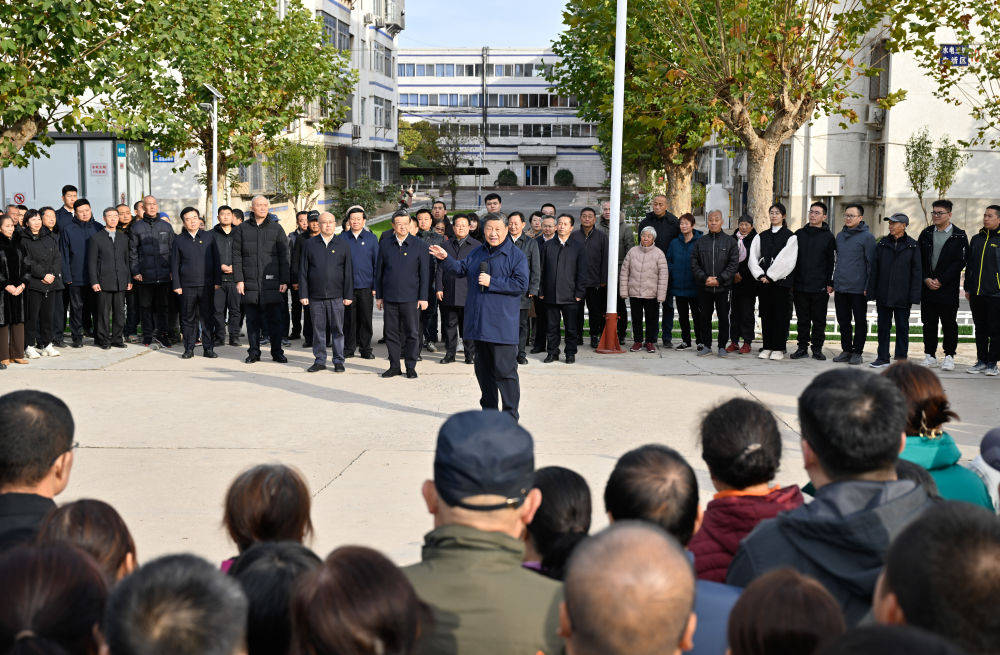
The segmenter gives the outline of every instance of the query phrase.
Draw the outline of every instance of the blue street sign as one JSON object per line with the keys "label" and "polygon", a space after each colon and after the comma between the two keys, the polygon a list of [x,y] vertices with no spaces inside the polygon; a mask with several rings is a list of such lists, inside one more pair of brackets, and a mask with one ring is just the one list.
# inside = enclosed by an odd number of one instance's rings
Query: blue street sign
{"label": "blue street sign", "polygon": [[126,157],[126,144],[120,142],[117,146],[117,156],[121,158]]}
{"label": "blue street sign", "polygon": [[153,150],[152,157],[152,161],[155,163],[174,163],[175,161],[174,157],[164,157],[159,155],[157,150]]}
{"label": "blue street sign", "polygon": [[941,62],[949,61],[953,66],[969,66],[971,53],[968,45],[960,44],[942,44],[941,49]]}

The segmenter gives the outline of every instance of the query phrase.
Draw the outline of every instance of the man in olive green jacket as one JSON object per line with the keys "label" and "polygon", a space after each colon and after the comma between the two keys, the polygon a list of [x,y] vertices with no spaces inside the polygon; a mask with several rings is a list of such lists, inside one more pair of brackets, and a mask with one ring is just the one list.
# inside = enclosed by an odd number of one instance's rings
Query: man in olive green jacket
{"label": "man in olive green jacket", "polygon": [[434,624],[422,637],[418,652],[424,655],[555,655],[563,651],[558,632],[562,584],[522,567],[524,548],[523,536],[542,499],[539,490],[531,488],[534,469],[532,437],[508,415],[492,410],[463,412],[450,417],[439,431],[434,468],[434,481],[425,481],[422,492],[429,511],[434,517],[434,530],[426,535],[421,562],[403,569],[420,597],[433,608]]}

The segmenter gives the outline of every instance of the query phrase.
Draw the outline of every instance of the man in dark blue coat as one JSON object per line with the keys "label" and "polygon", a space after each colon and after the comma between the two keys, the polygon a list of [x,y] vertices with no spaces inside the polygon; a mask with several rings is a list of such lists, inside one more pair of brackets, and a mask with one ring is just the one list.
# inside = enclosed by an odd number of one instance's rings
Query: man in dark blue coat
{"label": "man in dark blue coat", "polygon": [[96,297],[91,287],[87,269],[87,256],[91,238],[103,228],[93,219],[92,210],[88,200],[82,197],[74,202],[74,218],[60,230],[60,245],[63,261],[63,277],[69,293],[70,307],[70,315],[69,320],[72,338],[72,348],[82,348],[85,330],[92,330],[96,325]]}
{"label": "man in dark blue coat", "polygon": [[366,213],[362,207],[353,207],[348,210],[347,228],[340,236],[350,243],[353,275],[353,301],[345,310],[344,345],[345,357],[353,357],[356,348],[360,350],[361,359],[374,359],[371,342],[373,334],[372,323],[375,289],[375,275],[378,261],[379,243],[375,235],[366,228]]}
{"label": "man in dark blue coat", "polygon": [[460,277],[477,276],[469,286],[465,305],[464,330],[466,338],[475,341],[475,372],[481,391],[480,406],[485,409],[498,409],[502,400],[502,410],[517,420],[520,393],[517,372],[517,358],[521,297],[527,292],[529,284],[529,265],[524,253],[508,239],[506,216],[490,213],[481,220],[486,243],[472,251],[462,262],[449,257],[447,251],[439,246],[431,246],[430,251],[447,271]]}
{"label": "man in dark blue coat", "polygon": [[301,248],[301,259],[298,274],[300,303],[311,313],[313,333],[312,339],[315,361],[307,372],[316,372],[326,368],[326,344],[329,338],[332,344],[334,372],[344,372],[344,337],[343,328],[345,307],[352,304],[353,294],[353,277],[351,247],[348,238],[335,238],[336,219],[331,212],[323,212],[319,218],[320,234],[304,241]]}
{"label": "man in dark blue coat", "polygon": [[205,358],[216,358],[214,351],[214,341],[211,328],[214,317],[214,295],[221,283],[221,269],[218,250],[212,233],[200,229],[200,215],[197,209],[187,206],[180,212],[184,228],[179,236],[173,241],[170,258],[172,286],[174,293],[180,295],[181,309],[181,322],[184,345],[183,359],[190,359],[193,355],[198,335],[198,322],[199,316],[203,327],[202,345]]}
{"label": "man in dark blue coat", "polygon": [[879,241],[876,247],[866,294],[867,298],[876,301],[878,329],[878,344],[877,359],[868,365],[873,368],[882,368],[889,365],[889,344],[894,322],[896,330],[895,360],[907,359],[909,334],[909,321],[911,306],[920,302],[921,288],[921,254],[917,242],[905,232],[909,220],[906,214],[896,213],[888,217],[890,234]]}
{"label": "man in dark blue coat", "polygon": [[146,196],[143,200],[143,219],[134,222],[131,228],[132,267],[133,279],[138,282],[137,295],[141,312],[141,319],[144,345],[151,345],[155,338],[162,346],[169,347],[171,343],[168,334],[168,312],[170,305],[170,254],[175,234],[170,223],[160,218],[158,202],[154,196]]}
{"label": "man in dark blue coat", "polygon": [[218,222],[212,229],[213,237],[219,254],[220,286],[214,293],[214,345],[225,345],[227,333],[229,346],[240,346],[239,337],[242,314],[240,306],[241,298],[236,289],[233,271],[232,242],[235,230],[233,210],[227,204],[218,209]]}
{"label": "man in dark blue coat", "polygon": [[87,268],[90,287],[96,296],[97,315],[94,332],[96,345],[106,350],[112,347],[124,348],[125,294],[131,289],[130,252],[128,235],[117,230],[119,215],[115,208],[106,208],[103,214],[105,229],[97,232],[91,237],[87,253]]}
{"label": "man in dark blue coat", "polygon": [[[443,310],[443,321],[442,330],[445,344],[446,354],[440,363],[445,364],[455,362],[459,329],[463,338],[466,364],[474,364],[474,346],[472,341],[465,336],[464,313],[468,287],[467,279],[447,270],[438,265],[435,277],[436,296]],[[457,214],[454,218],[454,238],[441,244],[451,258],[460,261],[482,244],[469,236],[469,220],[465,214]]]}
{"label": "man in dark blue coat", "polygon": [[400,356],[405,357],[406,377],[412,379],[417,377],[415,367],[420,348],[419,313],[427,308],[430,287],[428,250],[424,242],[409,232],[410,222],[409,213],[399,209],[392,217],[393,232],[381,240],[376,273],[376,302],[379,309],[384,309],[384,332],[390,366],[381,376],[387,378],[404,374],[400,368]]}

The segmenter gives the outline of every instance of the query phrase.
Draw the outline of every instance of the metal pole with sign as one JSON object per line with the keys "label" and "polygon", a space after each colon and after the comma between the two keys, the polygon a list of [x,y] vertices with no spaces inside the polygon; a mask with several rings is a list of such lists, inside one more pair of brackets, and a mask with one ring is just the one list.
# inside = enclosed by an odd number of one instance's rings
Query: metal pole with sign
{"label": "metal pole with sign", "polygon": [[212,161],[212,203],[211,216],[207,217],[206,222],[206,226],[210,228],[212,227],[216,218],[218,210],[218,105],[218,100],[224,96],[213,87],[207,83],[203,85],[213,95],[212,104],[212,137],[213,141],[212,150],[213,154]]}

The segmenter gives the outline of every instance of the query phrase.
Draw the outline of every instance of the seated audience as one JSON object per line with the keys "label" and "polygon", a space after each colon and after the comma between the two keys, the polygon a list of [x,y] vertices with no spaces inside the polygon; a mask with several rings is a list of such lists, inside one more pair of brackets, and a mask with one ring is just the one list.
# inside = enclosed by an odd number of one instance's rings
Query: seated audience
{"label": "seated audience", "polygon": [[103,624],[109,655],[246,655],[247,600],[237,582],[216,569],[206,561],[193,555],[184,554],[165,556],[147,563],[125,578],[114,588],[107,603]]}
{"label": "seated audience", "polygon": [[[662,445],[650,444],[628,452],[619,459],[605,487],[604,498],[606,511],[612,522],[627,520],[640,520],[658,525],[686,547],[696,530],[700,517],[698,487],[693,469],[676,450]],[[705,580],[696,580],[695,610],[698,617],[697,631],[694,636],[694,654],[722,654],[726,648],[726,627],[730,610],[739,596],[740,590],[727,585]]]}
{"label": "seated audience", "polygon": [[50,512],[40,526],[37,540],[38,544],[65,542],[78,547],[94,558],[104,573],[109,583],[113,584],[131,573],[137,566],[135,543],[127,526],[116,510],[107,503],[97,500],[84,499],[65,504]]}
{"label": "seated audience", "polygon": [[9,392],[0,397],[0,506],[0,551],[15,544],[31,541],[46,514],[56,506],[52,499],[65,489],[69,481],[73,460],[74,422],[69,409],[63,401],[45,392],[30,390]]}
{"label": "seated audience", "polygon": [[284,655],[289,652],[292,630],[290,604],[292,595],[302,582],[305,574],[321,565],[321,560],[310,550],[298,542],[282,542],[256,543],[238,557],[228,573],[239,582],[248,600],[247,643],[248,655]]}
{"label": "seated audience", "polygon": [[798,398],[804,466],[817,492],[813,502],[760,523],[742,543],[728,571],[727,582],[743,587],[770,569],[788,566],[820,581],[842,606],[848,626],[856,625],[870,608],[875,585],[891,540],[933,503],[924,488],[911,481],[898,481],[894,466],[905,443],[907,403],[893,383],[884,377],[855,369],[840,369],[823,372],[812,381]]}
{"label": "seated audience", "polygon": [[557,580],[563,580],[566,564],[575,547],[586,538],[590,529],[592,510],[590,489],[585,479],[577,473],[567,468],[552,466],[539,469],[535,472],[533,486],[541,492],[541,503],[531,523],[527,526],[525,559],[524,566]]}
{"label": "seated audience", "polygon": [[358,546],[348,546],[335,549],[320,566],[304,576],[293,593],[291,609],[293,625],[293,643],[291,652],[298,655],[410,655],[416,652],[417,640],[420,635],[431,630],[430,611],[417,596],[412,585],[398,568],[384,556],[372,549]]}
{"label": "seated audience", "polygon": [[99,629],[108,593],[107,582],[96,562],[83,551],[69,544],[53,544],[36,547],[18,544],[0,555],[0,579],[2,586],[0,597],[0,652],[16,655],[98,655],[101,645]]}
{"label": "seated audience", "polygon": [[[224,517],[223,521],[229,535],[241,553],[256,542],[285,541],[301,542],[314,531],[310,518],[311,498],[307,484],[301,474],[291,467],[279,464],[256,465],[238,476],[231,485],[226,495]],[[223,562],[221,569],[225,572],[229,570],[236,557]]]}
{"label": "seated audience", "polygon": [[885,376],[892,380],[903,394],[908,404],[909,414],[906,429],[906,446],[899,457],[916,463],[929,470],[942,497],[948,500],[961,500],[982,506],[992,511],[994,506],[989,493],[982,481],[975,473],[959,464],[961,453],[953,439],[943,428],[944,424],[959,417],[950,408],[949,402],[939,379],[933,371],[926,367],[904,360],[895,363],[884,372]]}
{"label": "seated audience", "polygon": [[996,654],[1000,645],[1000,522],[992,512],[964,503],[952,501],[937,504],[913,522],[893,541],[875,595],[873,617],[882,624],[904,624],[924,629],[948,639],[972,655]]}
{"label": "seated audience", "polygon": [[728,629],[729,655],[773,655],[778,654],[811,655],[843,633],[845,629],[843,614],[838,603],[818,582],[791,569],[775,569],[757,579],[746,588],[730,614]]}
{"label": "seated audience", "polygon": [[989,430],[980,442],[980,454],[969,463],[969,468],[980,477],[990,495],[994,511],[1000,513],[1000,427]]}
{"label": "seated audience", "polygon": [[700,528],[690,541],[689,550],[694,554],[696,576],[701,579],[725,582],[727,570],[742,540],[761,521],[804,504],[803,497],[797,485],[781,488],[770,484],[779,468],[782,448],[781,436],[774,415],[761,403],[741,398],[734,398],[714,408],[705,415],[701,425],[702,458],[708,467],[713,485],[717,492],[706,508]]}
{"label": "seated audience", "polygon": [[693,609],[695,592],[694,577],[689,559],[675,539],[648,522],[625,521],[615,524],[583,542],[571,558],[565,580],[565,599],[560,610],[560,633],[566,639],[566,655],[662,655],[691,650],[696,621]]}
{"label": "seated audience", "polygon": [[562,597],[560,584],[523,568],[525,532],[541,503],[541,493],[532,487],[534,468],[533,439],[511,416],[493,410],[461,412],[450,417],[439,430],[434,461],[434,479],[424,482],[422,494],[436,527],[425,536],[421,562],[403,569],[420,597],[433,607],[434,627],[422,634],[419,652],[445,655],[456,653],[488,653],[496,655],[557,654],[563,646],[558,636],[558,607]]}
{"label": "seated audience", "polygon": [[946,640],[922,630],[905,626],[868,626],[849,631],[820,651],[819,655],[966,655],[963,651]]}

